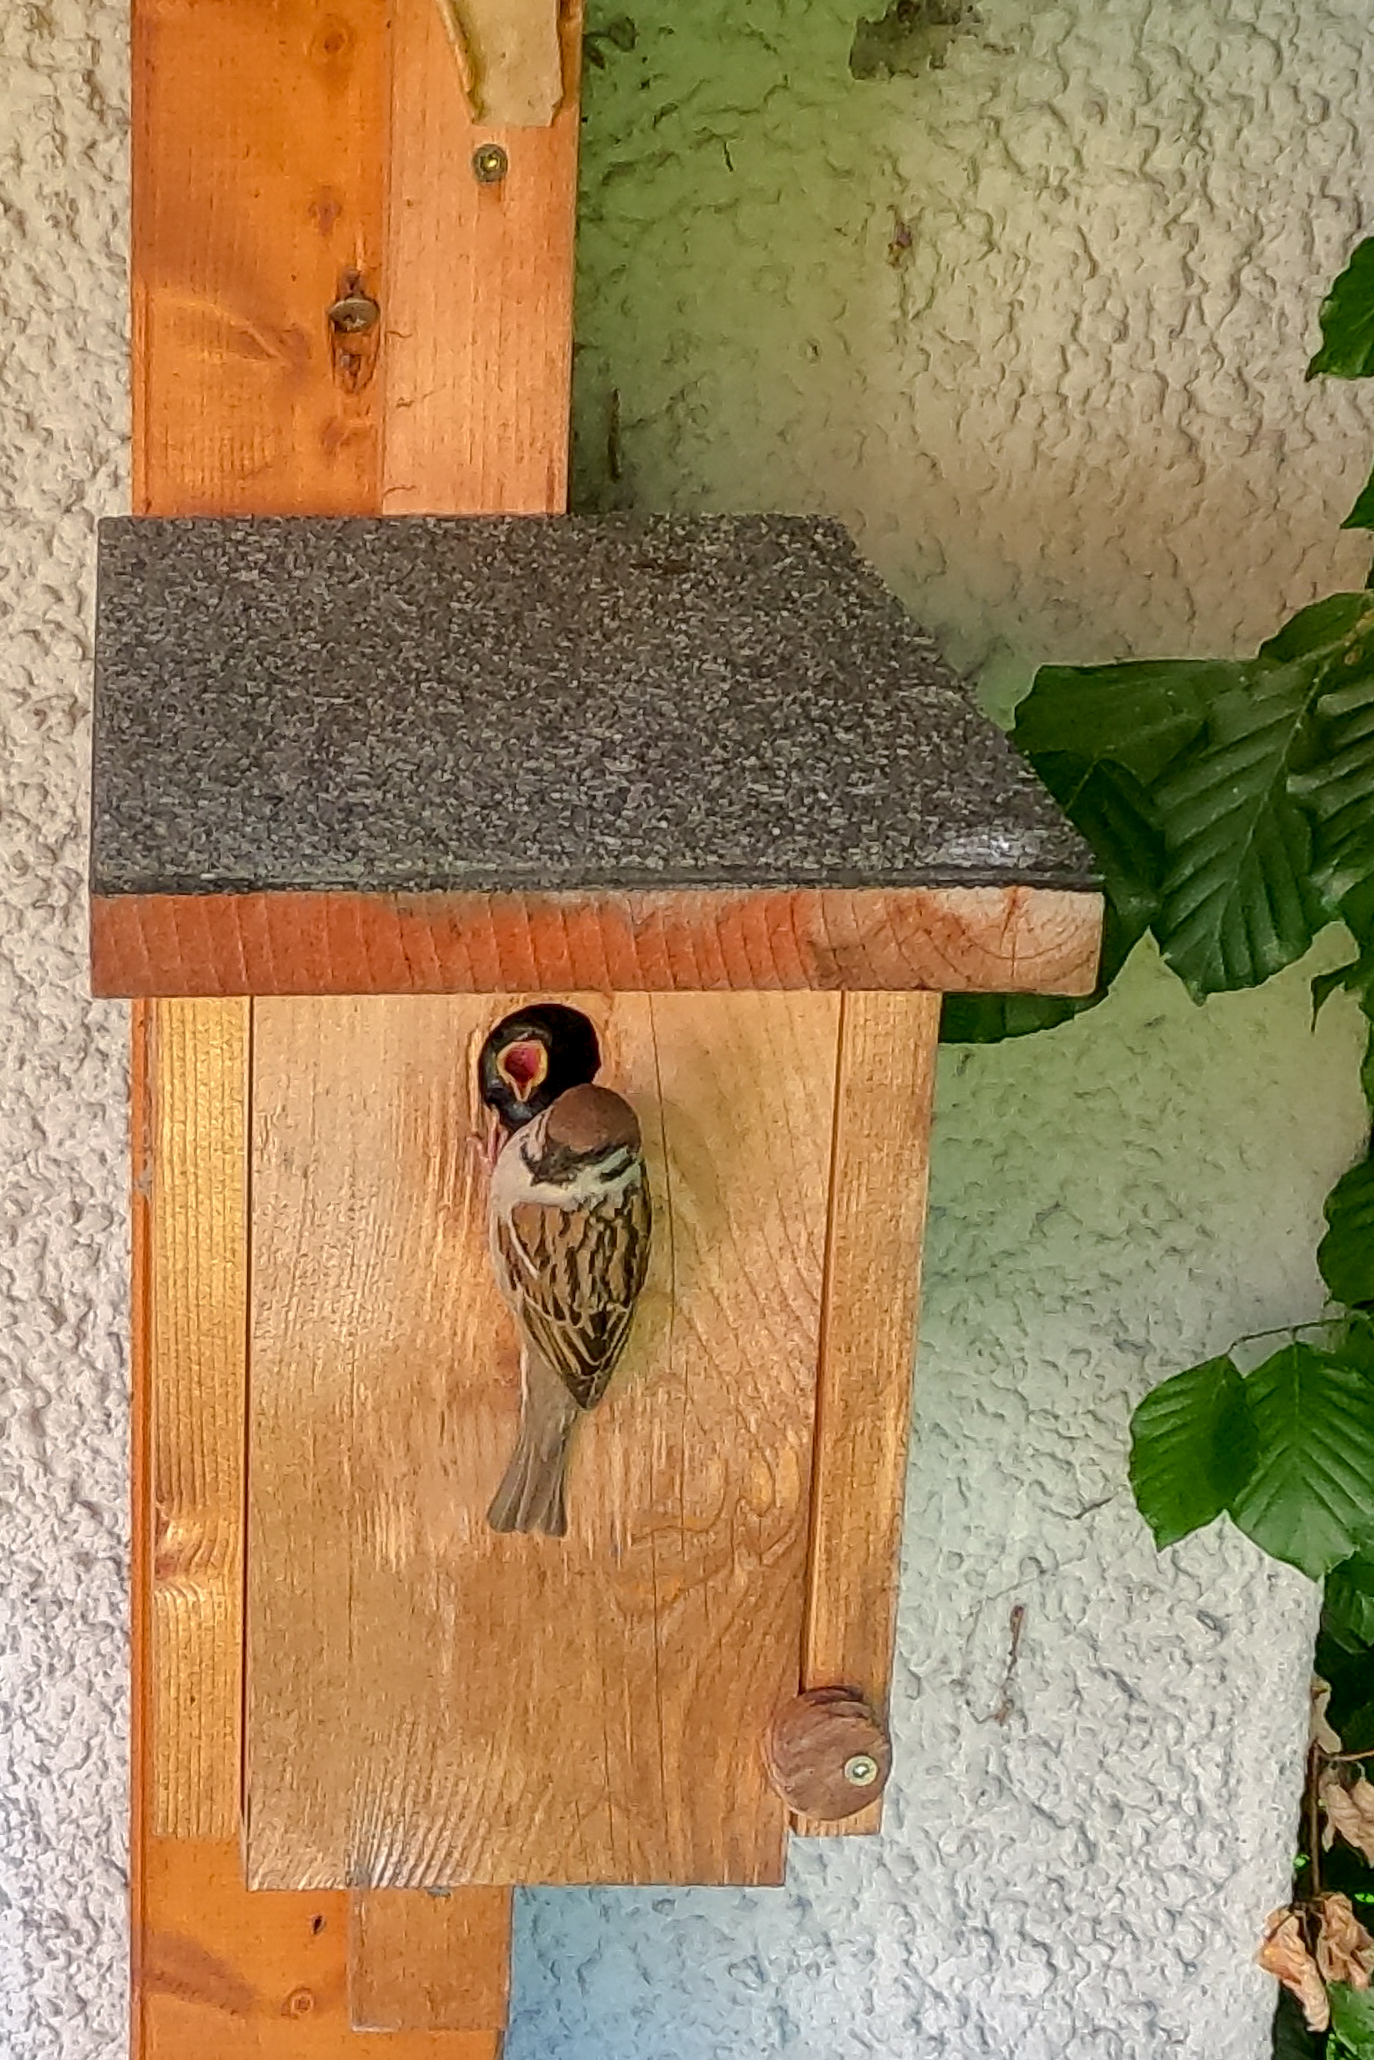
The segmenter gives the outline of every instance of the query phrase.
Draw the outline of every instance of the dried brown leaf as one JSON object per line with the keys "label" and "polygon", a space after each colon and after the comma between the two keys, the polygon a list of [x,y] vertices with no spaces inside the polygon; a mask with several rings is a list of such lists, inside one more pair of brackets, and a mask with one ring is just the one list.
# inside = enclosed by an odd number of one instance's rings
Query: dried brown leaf
{"label": "dried brown leaf", "polygon": [[1361,1775],[1348,1787],[1337,1768],[1326,1765],[1318,1778],[1318,1801],[1327,1821],[1322,1843],[1329,1848],[1335,1831],[1368,1861],[1374,1865],[1374,1785]]}
{"label": "dried brown leaf", "polygon": [[1374,1964],[1374,1941],[1355,1916],[1349,1898],[1342,1894],[1332,1893],[1317,1898],[1314,1905],[1320,1917],[1315,1952],[1317,1968],[1324,1981],[1343,1983],[1355,1989],[1368,1989]]}
{"label": "dried brown leaf", "polygon": [[1310,1685],[1310,1718],[1309,1741],[1328,1754],[1339,1754],[1342,1750],[1342,1740],[1325,1718],[1331,1692],[1330,1684],[1321,1677],[1313,1674]]}
{"label": "dried brown leaf", "polygon": [[1330,2021],[1329,2001],[1318,1968],[1304,1941],[1297,1912],[1286,1906],[1273,1912],[1267,1920],[1265,1938],[1257,1957],[1259,1965],[1274,1975],[1295,1997],[1302,2009],[1309,2030],[1320,2031],[1328,2028]]}

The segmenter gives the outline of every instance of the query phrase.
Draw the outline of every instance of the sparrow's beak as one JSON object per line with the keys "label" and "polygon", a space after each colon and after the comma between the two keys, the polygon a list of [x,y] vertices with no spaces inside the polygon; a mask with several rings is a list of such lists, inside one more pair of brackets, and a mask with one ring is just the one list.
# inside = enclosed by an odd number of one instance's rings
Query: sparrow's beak
{"label": "sparrow's beak", "polygon": [[496,1057],[497,1071],[521,1104],[525,1104],[547,1076],[549,1064],[548,1052],[542,1042],[532,1039],[514,1042],[502,1049]]}

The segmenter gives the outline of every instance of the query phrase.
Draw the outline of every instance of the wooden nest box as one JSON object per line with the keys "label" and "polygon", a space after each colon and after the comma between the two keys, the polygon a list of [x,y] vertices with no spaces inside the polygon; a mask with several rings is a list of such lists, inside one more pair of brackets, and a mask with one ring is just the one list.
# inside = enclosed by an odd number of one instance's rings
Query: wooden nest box
{"label": "wooden nest box", "polygon": [[[885,1729],[934,1050],[942,990],[1088,991],[1096,975],[1100,907],[1087,850],[835,523],[789,518],[517,518],[116,520],[101,533],[92,876],[93,976],[97,993],[150,998],[151,1336],[166,1362],[167,1450],[231,1448],[246,1409],[247,1554],[242,1825],[251,1887],[377,1889],[520,1883],[779,1883],[788,1830],[873,1830],[888,1759]],[[489,1267],[476,1055],[496,1020],[530,999],[571,1003],[596,1027],[606,1080],[632,1103],[642,1126],[655,1223],[647,1278],[623,1361],[576,1437],[565,1538],[498,1534],[485,1519],[519,1409],[516,1336]],[[213,1630],[215,1480],[182,1468],[155,1482],[158,1808],[183,1829],[229,1774],[206,1732],[240,1662]]]}

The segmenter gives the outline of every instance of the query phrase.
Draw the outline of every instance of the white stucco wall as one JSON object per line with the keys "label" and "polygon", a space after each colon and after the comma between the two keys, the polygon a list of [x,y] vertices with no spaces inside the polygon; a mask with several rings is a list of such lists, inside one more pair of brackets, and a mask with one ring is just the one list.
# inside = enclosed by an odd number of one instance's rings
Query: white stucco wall
{"label": "white stucco wall", "polygon": [[[1335,1004],[1312,1039],[1303,976],[1199,1012],[1146,963],[1105,1010],[1047,1039],[946,1058],[942,1075],[896,1702],[897,1768],[883,1840],[799,1845],[784,1893],[536,1892],[521,1898],[510,2060],[1156,2060],[1261,2060],[1272,1993],[1249,1965],[1256,1924],[1286,1879],[1313,1592],[1224,1533],[1155,1557],[1123,1488],[1128,1407],[1150,1381],[1249,1329],[1313,1311],[1320,1196],[1358,1144],[1354,1023]],[[1366,548],[1335,530],[1374,449],[1374,408],[1360,392],[1301,381],[1316,297],[1360,229],[1374,114],[1366,0],[986,0],[934,72],[861,85],[846,70],[856,0],[626,0],[638,40],[589,76],[578,389],[580,498],[588,505],[823,508],[844,516],[914,606],[1005,707],[1040,659],[1235,647],[1329,585],[1362,577]],[[21,0],[0,12],[0,1387],[0,2051],[7,2060],[92,2060],[122,2053],[124,1012],[84,1001],[81,892],[92,516],[121,505],[124,433],[124,10],[117,0]],[[1015,1604],[1027,1614],[1006,1722],[995,1722]],[[606,465],[610,391],[619,391],[619,480]]]}
{"label": "white stucco wall", "polygon": [[0,9],[0,2052],[6,2060],[88,2060],[122,2053],[124,2008],[125,1442],[126,1157],[124,1008],[87,1001],[83,941],[91,583],[95,516],[122,505],[126,427],[124,10],[117,0],[14,0]]}

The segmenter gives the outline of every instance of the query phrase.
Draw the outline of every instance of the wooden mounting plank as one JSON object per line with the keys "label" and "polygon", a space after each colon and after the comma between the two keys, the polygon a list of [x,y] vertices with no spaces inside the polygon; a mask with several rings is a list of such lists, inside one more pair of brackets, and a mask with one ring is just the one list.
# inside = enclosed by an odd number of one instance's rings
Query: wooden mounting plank
{"label": "wooden mounting plank", "polygon": [[[349,2014],[349,1897],[345,1894],[248,1894],[242,1886],[236,1845],[155,1839],[151,1846],[147,1888],[160,1916],[143,1938],[136,1990],[135,2051],[144,2060],[500,2060],[501,2034],[491,2029],[436,2034],[422,2029],[399,2030],[384,2042],[351,2028]],[[485,1943],[505,1957],[505,1936]]]}
{"label": "wooden mounting plank", "polygon": [[379,1890],[352,1896],[350,1955],[350,2020],[358,2031],[477,2030],[506,2021],[509,2003],[509,1897],[501,1891],[470,1889],[454,1891]]}
{"label": "wooden mounting plank", "polygon": [[[927,1179],[929,1135],[940,1007],[939,995],[850,993],[843,997],[830,1201],[825,1308],[821,1324],[807,1596],[801,1667],[801,1689],[849,1687],[885,1721],[890,1685]],[[840,1822],[795,1821],[798,1831],[844,1835],[874,1831],[880,1824],[881,1802]]]}
{"label": "wooden mounting plank", "polygon": [[383,248],[386,0],[213,0],[133,0],[132,262],[134,403],[134,511],[161,514],[341,514],[375,512],[379,487],[379,386],[374,374],[379,331],[339,337],[326,313],[342,292],[376,293]]}
{"label": "wooden mounting plank", "polygon": [[[580,0],[558,6],[563,101],[548,130],[505,130],[474,121],[434,6],[397,7],[392,20],[392,111],[384,375],[383,512],[554,513],[565,507],[570,423],[573,256],[582,18]],[[453,1987],[452,1967],[471,1966],[473,1983],[505,1981],[508,1952],[483,1957],[468,1946],[492,1920],[509,1930],[509,1894],[472,1890],[422,1911],[385,1892],[355,1894],[350,1974],[357,2021],[434,2025],[467,2021],[468,1997]],[[477,179],[474,155],[483,144],[505,152],[506,175],[492,183]]]}
{"label": "wooden mounting plank", "polygon": [[[384,358],[385,436],[382,508],[385,513],[550,513],[565,507],[568,465],[581,6],[561,8],[563,103],[548,128],[499,127],[472,121],[437,6],[424,0],[396,8],[393,38],[393,117]],[[505,152],[505,176],[485,184],[474,172],[474,153],[482,144]]]}
{"label": "wooden mounting plank", "polygon": [[243,1618],[243,1542],[248,1230],[246,1192],[249,1004],[244,1000],[159,1001],[150,1011],[155,1090],[151,1097],[151,1333],[148,1375],[151,1399],[151,1829],[160,1836],[233,1839],[238,1828]]}
{"label": "wooden mounting plank", "polygon": [[779,1701],[795,1692],[801,1632],[815,1378],[840,1002],[830,995],[718,997],[582,996],[602,1041],[605,1077],[631,1096],[644,1120],[656,1217],[652,1267],[628,1354],[604,1403],[578,1430],[566,1540],[496,1535],[484,1515],[511,1448],[518,1402],[517,1348],[486,1259],[485,1174],[474,1156],[476,1051],[507,999],[265,1001],[255,1004],[246,1789],[249,1880],[263,1886],[493,1882],[780,1882],[786,1813],[766,1779],[760,1742]]}
{"label": "wooden mounting plank", "polygon": [[[326,312],[342,294],[381,299],[388,106],[388,0],[215,0],[133,0],[133,506],[139,514],[366,514],[380,509],[382,388],[377,369],[383,323],[358,331],[334,326]],[[243,1886],[237,1841],[160,1838],[152,1822],[220,1828],[225,1798],[240,1782],[237,1724],[228,1765],[207,1758],[221,1718],[184,1728],[181,1717],[199,1693],[222,1714],[227,1690],[227,1616],[241,1572],[228,1531],[216,1536],[214,1580],[220,1612],[170,1610],[166,1574],[160,1582],[159,1638],[175,1631],[178,1673],[168,1678],[150,1653],[154,1584],[152,1279],[158,1260],[147,1192],[152,1166],[148,1017],[135,1021],[135,1188],[132,1853],[132,2060],[331,2060],[353,2050],[346,2000],[347,1898],[339,1897],[323,1948],[296,1898],[250,1897]],[[226,1480],[243,1455],[243,1415],[229,1436],[222,1413],[172,1429],[165,1410],[159,1468],[177,1480]],[[496,2060],[496,2030],[393,2039],[393,2060]],[[479,1988],[491,1994],[504,1982],[508,1948],[495,1929]],[[487,1917],[508,1918],[509,1896],[481,1899]],[[214,1634],[199,1645],[191,1630],[208,1619]]]}
{"label": "wooden mounting plank", "polygon": [[95,897],[92,904],[93,986],[97,994],[428,994],[567,987],[627,991],[908,990],[1086,993],[1096,984],[1102,904],[1097,894],[1046,889],[964,888],[645,891],[641,893],[368,895],[348,892]]}

